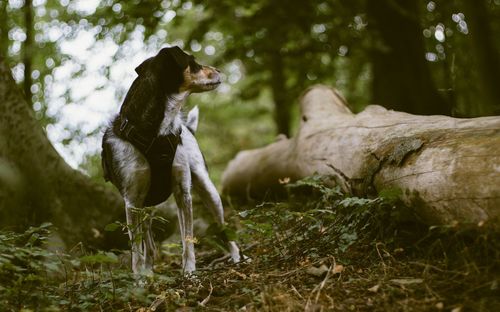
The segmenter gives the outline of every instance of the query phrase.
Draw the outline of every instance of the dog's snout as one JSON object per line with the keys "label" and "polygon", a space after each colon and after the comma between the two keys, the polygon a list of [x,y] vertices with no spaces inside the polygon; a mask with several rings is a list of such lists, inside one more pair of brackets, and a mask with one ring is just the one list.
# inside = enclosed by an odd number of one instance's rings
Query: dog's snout
{"label": "dog's snout", "polygon": [[220,71],[219,70],[215,68],[211,68],[211,69],[208,73],[207,78],[211,80],[218,81],[220,81],[221,77],[220,75]]}
{"label": "dog's snout", "polygon": [[203,92],[212,90],[216,88],[222,81],[222,77],[219,70],[213,67],[209,66],[203,66],[204,68],[194,75],[192,77],[190,90],[193,92]]}
{"label": "dog's snout", "polygon": [[210,68],[212,69],[209,73],[208,77],[211,79],[218,79],[220,76],[220,72],[219,70],[215,68]]}

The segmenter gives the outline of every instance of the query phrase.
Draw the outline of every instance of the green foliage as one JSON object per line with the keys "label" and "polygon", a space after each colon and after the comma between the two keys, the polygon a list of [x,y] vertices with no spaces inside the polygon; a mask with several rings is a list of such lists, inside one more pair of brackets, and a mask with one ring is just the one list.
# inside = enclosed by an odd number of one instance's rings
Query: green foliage
{"label": "green foliage", "polygon": [[202,242],[210,246],[215,247],[223,251],[227,251],[227,241],[233,241],[237,240],[237,235],[235,229],[227,225],[222,226],[216,223],[212,223],[207,229],[205,235],[202,240]]}
{"label": "green foliage", "polygon": [[[4,34],[0,39],[0,53],[6,60],[9,66],[13,68],[14,78],[19,82],[24,81],[24,63],[26,56],[31,62],[32,69],[31,73],[32,81],[31,96],[35,111],[35,115],[44,126],[57,120],[57,116],[51,116],[47,115],[48,106],[46,90],[50,93],[54,79],[53,74],[56,69],[68,60],[68,55],[62,53],[59,44],[63,41],[73,38],[78,31],[86,26],[82,15],[74,10],[74,5],[63,4],[58,0],[35,1],[27,0],[34,3],[30,13],[33,17],[33,28],[29,30],[33,37],[33,45],[27,53],[25,41],[27,33],[25,15],[24,1],[3,1],[0,5],[0,34]],[[65,97],[69,100],[69,93]]]}
{"label": "green foliage", "polygon": [[79,259],[81,263],[93,265],[94,264],[111,264],[118,263],[118,258],[115,253],[109,252],[98,252],[98,253],[91,255],[84,256]]}
{"label": "green foliage", "polygon": [[199,104],[200,112],[200,121],[196,136],[200,147],[203,152],[208,164],[210,176],[216,185],[218,185],[223,171],[227,167],[227,162],[243,149],[256,148],[272,141],[275,137],[273,123],[271,115],[272,109],[268,96],[253,100],[241,101],[233,93],[227,95],[221,94],[207,94],[193,95],[188,98],[188,108]]}
{"label": "green foliage", "polygon": [[61,257],[47,250],[45,247],[51,224],[43,224],[39,227],[31,227],[24,233],[0,232],[0,303],[3,308],[10,307],[14,310],[22,309],[27,303],[45,307],[53,305],[51,297],[47,295],[45,287],[46,280],[57,273],[61,267],[64,256]]}
{"label": "green foliage", "polygon": [[[175,247],[175,253],[161,253],[170,257],[160,259],[152,276],[132,275],[129,268],[129,254],[114,250],[89,253],[80,247],[66,253],[50,251],[49,239],[51,227],[48,223],[22,233],[0,231],[0,305],[6,311],[30,310],[35,311],[126,311],[149,308],[157,311],[196,308],[230,311],[239,309],[275,311],[304,311],[312,304],[327,310],[334,299],[338,310],[411,311],[427,311],[440,306],[494,312],[500,305],[497,294],[500,269],[500,247],[497,233],[481,228],[462,228],[457,224],[429,229],[418,222],[397,200],[400,190],[385,190],[383,198],[363,198],[347,196],[335,188],[329,188],[323,182],[324,178],[315,176],[288,185],[289,198],[281,202],[268,202],[236,208],[240,217],[237,229],[212,225],[197,245],[198,270],[195,278],[185,278],[181,272],[179,243],[163,244],[162,249]],[[221,246],[228,239],[237,239],[244,254],[252,259],[241,264],[222,263],[219,259],[221,252],[212,246]],[[106,226],[109,231],[126,230],[124,223],[116,222]]]}
{"label": "green foliage", "polygon": [[44,224],[39,227],[30,228],[24,233],[0,232],[0,303],[2,311],[86,311],[100,309],[115,311],[125,309],[130,305],[143,305],[151,303],[155,296],[149,294],[151,285],[171,282],[166,275],[153,278],[144,277],[144,282],[140,282],[129,271],[128,267],[122,268],[119,257],[116,253],[100,251],[94,254],[87,254],[80,257],[59,252],[50,251],[49,237],[51,224]]}
{"label": "green foliage", "polygon": [[395,226],[401,221],[405,210],[399,204],[396,210],[394,196],[388,199],[380,197],[371,199],[348,196],[344,195],[338,187],[330,188],[325,185],[321,176],[314,176],[286,185],[290,191],[290,201],[281,203],[264,203],[252,209],[239,212],[246,229],[240,234],[247,239],[253,239],[257,236],[275,246],[275,257],[282,258],[292,266],[294,261],[302,261],[311,256],[322,257],[332,253],[341,254],[346,253],[351,245],[358,243],[365,243],[367,239],[391,237],[397,231]]}

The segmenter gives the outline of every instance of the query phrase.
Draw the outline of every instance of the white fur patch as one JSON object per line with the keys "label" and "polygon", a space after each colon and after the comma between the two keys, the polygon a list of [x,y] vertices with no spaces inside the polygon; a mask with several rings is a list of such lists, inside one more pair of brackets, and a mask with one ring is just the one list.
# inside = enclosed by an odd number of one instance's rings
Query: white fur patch
{"label": "white fur patch", "polygon": [[150,170],[148,162],[142,154],[130,143],[121,139],[113,134],[109,135],[109,140],[113,153],[113,157],[118,166],[117,170],[122,180],[124,200],[132,206],[137,206],[137,203],[141,201],[140,199],[146,196],[144,189],[149,187]]}
{"label": "white fur patch", "polygon": [[199,110],[198,106],[195,106],[194,108],[190,110],[187,116],[187,119],[185,124],[188,129],[193,133],[195,133],[197,129],[198,125],[199,117]]}
{"label": "white fur patch", "polygon": [[167,100],[165,104],[165,110],[163,119],[160,125],[159,132],[160,135],[167,135],[171,133],[175,132],[181,127],[182,121],[180,115],[180,110],[184,101],[190,93],[186,92],[181,92],[181,93],[170,95]]}

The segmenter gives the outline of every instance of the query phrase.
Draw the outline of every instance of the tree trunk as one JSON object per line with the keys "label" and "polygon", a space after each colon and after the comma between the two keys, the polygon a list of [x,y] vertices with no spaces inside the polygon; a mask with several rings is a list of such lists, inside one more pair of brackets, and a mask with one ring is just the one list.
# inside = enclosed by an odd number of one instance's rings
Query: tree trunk
{"label": "tree trunk", "polygon": [[461,2],[464,9],[466,21],[468,25],[469,35],[471,42],[470,46],[474,63],[478,66],[474,67],[478,74],[477,77],[480,80],[475,82],[481,92],[479,94],[482,105],[480,111],[481,115],[489,115],[500,114],[500,88],[498,87],[500,80],[500,61],[499,54],[493,40],[493,34],[489,23],[490,19],[487,8],[487,5],[484,0],[476,1],[468,1],[466,0]]}
{"label": "tree trunk", "polygon": [[19,230],[29,225],[35,225],[47,221],[54,223],[67,246],[71,247],[81,241],[97,247],[126,247],[126,236],[118,232],[104,232],[102,227],[116,220],[124,220],[124,215],[121,197],[110,188],[92,182],[87,176],[69,167],[58,154],[48,140],[43,130],[34,118],[32,110],[26,103],[14,81],[9,69],[0,55],[0,227]]}
{"label": "tree trunk", "polygon": [[425,50],[419,18],[418,0],[381,0],[379,1],[368,1],[368,7],[369,27],[375,31],[375,46],[372,52],[373,78],[372,89],[372,102],[380,104],[387,108],[410,113],[427,115],[436,114],[451,115],[451,108],[447,101],[438,93],[432,79],[431,74],[425,56]]}
{"label": "tree trunk", "polygon": [[32,65],[34,49],[33,48],[33,11],[32,0],[25,0],[24,2],[23,11],[25,27],[26,38],[23,45],[23,56],[24,74],[24,78],[23,85],[26,102],[29,107],[33,107],[31,87],[33,83],[31,75],[32,71]]}
{"label": "tree trunk", "polygon": [[286,93],[285,76],[283,72],[284,65],[283,64],[283,58],[279,52],[272,52],[272,59],[270,63],[272,64],[271,75],[271,86],[272,90],[273,98],[275,105],[274,117],[277,128],[278,134],[283,134],[288,137],[290,133],[290,115],[291,115],[289,102],[287,99]]}
{"label": "tree trunk", "polygon": [[294,180],[317,174],[333,177],[332,184],[339,184],[345,190],[358,195],[376,194],[384,189],[397,188],[402,190],[402,200],[414,209],[428,224],[448,224],[454,221],[476,222],[497,220],[500,214],[500,117],[487,117],[468,119],[460,119],[443,116],[420,116],[388,110],[380,106],[373,105],[356,115],[351,112],[336,91],[323,86],[318,86],[306,92],[301,101],[301,125],[295,138],[281,140],[263,148],[240,152],[229,164],[222,177],[223,190],[226,194],[242,196],[264,194],[268,189],[280,189],[279,180],[287,178]]}
{"label": "tree trunk", "polygon": [[0,55],[8,56],[8,32],[9,28],[8,27],[8,22],[7,9],[8,1],[0,1]]}

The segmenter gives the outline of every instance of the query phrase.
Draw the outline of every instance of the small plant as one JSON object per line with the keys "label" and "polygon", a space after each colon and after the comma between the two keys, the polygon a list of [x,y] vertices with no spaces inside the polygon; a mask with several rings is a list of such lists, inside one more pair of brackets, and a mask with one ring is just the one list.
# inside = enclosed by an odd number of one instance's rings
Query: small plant
{"label": "small plant", "polygon": [[[205,237],[201,237],[197,254],[200,264],[195,279],[182,276],[179,254],[164,256],[152,276],[136,276],[130,273],[129,254],[117,250],[88,252],[81,246],[75,254],[49,251],[48,238],[53,228],[49,223],[31,228],[24,233],[0,232],[0,311],[170,311],[184,308],[193,309],[275,311],[334,310],[419,311],[460,309],[477,311],[495,311],[500,309],[498,286],[500,278],[500,240],[497,232],[488,231],[483,225],[472,229],[456,225],[427,228],[398,201],[400,190],[385,190],[376,198],[353,197],[325,185],[321,176],[311,178],[287,185],[289,197],[282,202],[267,202],[239,207],[240,223],[236,229],[211,225]],[[252,260],[239,264],[226,263],[227,258],[219,257],[226,239],[242,241],[242,251]],[[107,230],[128,230],[126,224],[116,222],[107,226]],[[205,245],[221,246],[221,250],[215,250]],[[177,248],[178,244],[168,243]]]}
{"label": "small plant", "polygon": [[58,275],[62,267],[66,257],[49,251],[45,248],[50,231],[51,223],[45,223],[38,227],[31,227],[25,233],[4,232],[0,232],[0,305],[4,307],[9,307],[14,310],[20,310],[27,305],[42,306],[51,306],[53,303],[49,296],[53,290],[45,284],[48,279]]}

